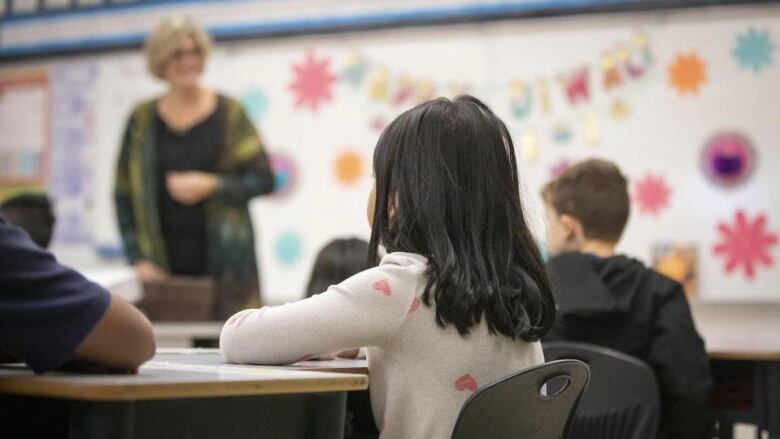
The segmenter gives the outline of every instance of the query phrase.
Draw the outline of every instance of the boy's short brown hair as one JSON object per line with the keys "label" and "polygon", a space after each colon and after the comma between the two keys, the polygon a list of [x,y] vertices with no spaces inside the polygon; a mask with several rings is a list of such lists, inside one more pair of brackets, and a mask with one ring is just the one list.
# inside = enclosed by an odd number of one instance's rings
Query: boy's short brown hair
{"label": "boy's short brown hair", "polygon": [[588,159],[573,166],[545,185],[542,191],[542,198],[559,214],[568,214],[581,222],[585,238],[596,239],[615,243],[619,241],[628,219],[630,211],[629,197],[626,179],[614,163],[598,159]]}

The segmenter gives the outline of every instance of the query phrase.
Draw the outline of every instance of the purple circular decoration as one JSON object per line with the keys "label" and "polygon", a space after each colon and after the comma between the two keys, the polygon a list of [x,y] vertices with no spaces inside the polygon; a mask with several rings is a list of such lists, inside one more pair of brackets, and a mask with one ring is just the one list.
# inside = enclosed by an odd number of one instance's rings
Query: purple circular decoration
{"label": "purple circular decoration", "polygon": [[297,181],[297,168],[294,162],[288,155],[281,153],[276,153],[271,155],[270,160],[271,167],[274,172],[274,178],[275,188],[273,196],[276,197],[283,197],[288,195],[294,188]]}
{"label": "purple circular decoration", "polygon": [[731,132],[716,134],[706,143],[702,156],[702,165],[705,173],[710,180],[721,186],[731,188],[744,183],[750,176],[754,168],[756,159],[754,150],[749,140],[745,137],[739,134]]}

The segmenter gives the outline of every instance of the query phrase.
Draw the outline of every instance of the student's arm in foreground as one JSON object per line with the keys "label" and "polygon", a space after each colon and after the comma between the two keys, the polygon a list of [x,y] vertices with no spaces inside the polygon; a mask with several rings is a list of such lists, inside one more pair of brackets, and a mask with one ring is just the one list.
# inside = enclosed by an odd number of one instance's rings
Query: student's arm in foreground
{"label": "student's arm in foreground", "polygon": [[152,327],[149,321],[137,308],[117,296],[112,296],[107,310],[75,351],[76,358],[108,367],[120,371],[135,372],[141,364],[153,357],[156,347]]}
{"label": "student's arm in foreground", "polygon": [[380,346],[391,339],[403,322],[413,300],[420,268],[412,265],[395,264],[391,262],[358,274],[336,286],[332,286],[325,292],[306,299],[280,306],[241,311],[229,319],[223,328],[220,340],[220,348],[223,356],[228,362],[270,364],[289,364],[303,359],[363,346]]}
{"label": "student's arm in foreground", "polygon": [[132,370],[154,354],[154,343],[150,323],[134,307],[118,298],[113,297],[104,289],[73,270],[58,263],[52,255],[34,244],[25,233],[0,218],[0,305],[0,351],[27,364],[38,373],[59,368],[75,358],[98,363],[109,368]]}

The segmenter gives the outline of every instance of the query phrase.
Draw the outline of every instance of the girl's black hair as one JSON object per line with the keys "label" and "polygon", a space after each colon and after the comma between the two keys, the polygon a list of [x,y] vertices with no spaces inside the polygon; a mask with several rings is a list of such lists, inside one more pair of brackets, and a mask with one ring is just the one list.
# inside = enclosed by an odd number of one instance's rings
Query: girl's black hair
{"label": "girl's black hair", "polygon": [[332,240],[321,249],[315,261],[306,292],[306,298],[326,291],[329,286],[338,284],[352,276],[368,268],[365,255],[368,251],[369,243],[362,239],[356,238],[341,238]]}
{"label": "girl's black hair", "polygon": [[368,258],[373,265],[378,259],[378,246],[383,245],[388,252],[411,252],[427,257],[427,281],[422,298],[427,307],[434,298],[437,325],[443,327],[452,323],[463,336],[485,316],[489,331],[528,341],[536,341],[549,331],[554,321],[555,305],[540,253],[527,225],[520,197],[518,173],[513,143],[505,124],[481,101],[471,96],[460,96],[451,101],[442,97],[426,102],[400,115],[383,132],[374,151],[373,164],[376,182],[376,204]]}

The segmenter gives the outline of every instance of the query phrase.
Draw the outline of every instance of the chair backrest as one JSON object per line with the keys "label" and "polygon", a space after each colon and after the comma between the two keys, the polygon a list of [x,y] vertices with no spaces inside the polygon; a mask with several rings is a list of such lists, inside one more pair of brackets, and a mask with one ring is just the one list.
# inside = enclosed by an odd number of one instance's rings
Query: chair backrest
{"label": "chair backrest", "polygon": [[[565,437],[569,422],[589,379],[588,366],[581,361],[573,360],[560,360],[532,367],[507,376],[478,390],[464,404],[458,416],[451,439],[503,439],[532,438],[555,439]],[[545,386],[549,381],[564,382],[559,391],[553,394],[545,390]]]}
{"label": "chair backrest", "polygon": [[569,430],[568,439],[590,438],[611,439],[652,439],[656,437],[660,415],[660,399],[655,375],[652,369],[644,362],[632,356],[607,348],[583,343],[567,342],[553,342],[542,344],[546,360],[571,359],[581,360],[590,366],[591,378],[590,383],[581,400]]}

